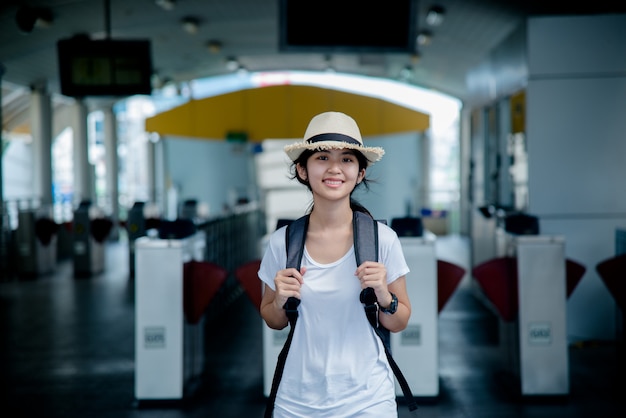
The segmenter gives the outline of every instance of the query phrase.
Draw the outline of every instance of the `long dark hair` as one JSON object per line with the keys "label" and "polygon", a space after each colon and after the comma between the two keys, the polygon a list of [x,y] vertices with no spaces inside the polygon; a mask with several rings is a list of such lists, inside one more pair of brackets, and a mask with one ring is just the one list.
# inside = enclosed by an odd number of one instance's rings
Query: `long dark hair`
{"label": "long dark hair", "polygon": [[[298,164],[306,168],[309,157],[319,151],[306,149],[300,155],[291,165],[291,178],[296,180],[307,187],[312,192],[311,184],[307,180],[300,177],[297,170],[297,166]],[[369,180],[364,177],[361,182],[356,185],[350,194],[350,208],[354,211],[362,212],[367,214],[373,218],[372,214],[362,205],[351,196],[357,188],[362,185],[369,190]],[[357,150],[352,150],[359,164],[359,172],[367,168],[370,162],[362,153]],[[308,211],[310,213],[313,209],[313,203]]]}

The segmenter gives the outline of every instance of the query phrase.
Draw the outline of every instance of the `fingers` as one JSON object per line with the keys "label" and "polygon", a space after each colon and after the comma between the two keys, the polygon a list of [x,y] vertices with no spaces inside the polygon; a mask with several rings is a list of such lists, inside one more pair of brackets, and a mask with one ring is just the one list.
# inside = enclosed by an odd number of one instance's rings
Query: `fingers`
{"label": "fingers", "polygon": [[357,269],[355,273],[361,283],[362,288],[372,287],[376,290],[382,290],[386,289],[387,279],[386,267],[383,264],[375,262],[368,261],[361,264]]}
{"label": "fingers", "polygon": [[274,280],[276,292],[275,301],[278,307],[282,307],[289,297],[295,297],[300,299],[300,289],[304,281],[303,276],[307,268],[302,267],[300,271],[293,268],[286,269],[278,271]]}

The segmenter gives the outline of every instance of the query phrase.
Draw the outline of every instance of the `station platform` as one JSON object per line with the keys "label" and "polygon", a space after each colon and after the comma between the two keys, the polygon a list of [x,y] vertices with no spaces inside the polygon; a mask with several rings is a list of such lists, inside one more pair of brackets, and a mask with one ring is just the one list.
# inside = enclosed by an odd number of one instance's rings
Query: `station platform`
{"label": "station platform", "polygon": [[[62,261],[52,275],[31,279],[0,282],[0,415],[8,418],[29,417],[64,417],[167,418],[200,417],[239,418],[261,417],[264,412],[262,339],[261,320],[257,310],[243,292],[220,312],[212,312],[207,319],[206,345],[206,371],[194,394],[183,401],[141,404],[134,399],[134,281],[129,277],[127,244],[121,241],[106,244],[106,266],[103,273],[87,278],[74,278],[71,262]],[[571,394],[563,399],[521,399],[508,390],[504,377],[500,376],[501,352],[498,348],[498,319],[476,299],[468,286],[460,286],[439,316],[440,377],[440,395],[435,399],[420,400],[419,417],[473,418],[500,417],[626,417],[626,376],[617,375],[617,346],[609,342],[574,344],[569,346]],[[463,239],[451,237],[439,237],[438,251],[468,260],[469,249]],[[400,402],[399,418],[410,417],[408,409]]]}

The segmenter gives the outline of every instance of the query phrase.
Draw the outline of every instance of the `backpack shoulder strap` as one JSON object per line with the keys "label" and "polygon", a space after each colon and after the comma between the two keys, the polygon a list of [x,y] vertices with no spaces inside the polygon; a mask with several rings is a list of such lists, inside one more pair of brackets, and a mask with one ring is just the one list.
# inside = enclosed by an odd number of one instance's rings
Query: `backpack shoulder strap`
{"label": "backpack shoulder strap", "polygon": [[285,235],[287,259],[286,268],[294,268],[299,269],[300,267],[304,250],[306,235],[308,228],[309,214],[297,219],[287,226]]}
{"label": "backpack shoulder strap", "polygon": [[357,266],[361,265],[365,261],[378,261],[378,228],[377,221],[368,215],[362,212],[354,211],[353,216],[353,233],[355,257]]}
{"label": "backpack shoulder strap", "polygon": [[[290,347],[298,317],[298,307],[301,301],[294,297],[289,297],[284,306],[290,327],[290,330],[284,345],[278,357],[271,388],[270,394],[267,400],[264,418],[271,418],[273,414],[274,406],[279,384],[282,378],[284,368]],[[300,268],[308,226],[309,216],[305,215],[288,225],[285,232],[286,248],[287,257],[286,268]]]}
{"label": "backpack shoulder strap", "polygon": [[[375,332],[382,341],[387,359],[402,390],[410,411],[414,413],[417,409],[417,405],[407,381],[391,354],[390,341],[390,332],[378,322],[378,306],[375,294],[373,288],[368,288],[361,292],[360,299],[364,306],[365,313],[369,321]],[[365,213],[355,211],[353,219],[353,228],[355,255],[358,267],[363,261],[374,261],[378,262],[378,222]]]}

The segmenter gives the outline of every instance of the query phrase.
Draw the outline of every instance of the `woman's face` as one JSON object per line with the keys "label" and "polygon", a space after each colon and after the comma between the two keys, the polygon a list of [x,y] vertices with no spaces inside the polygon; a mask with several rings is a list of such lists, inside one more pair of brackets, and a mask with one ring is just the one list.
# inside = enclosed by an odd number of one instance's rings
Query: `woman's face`
{"label": "woman's face", "polygon": [[298,173],[302,179],[307,180],[310,186],[312,191],[316,196],[333,200],[349,196],[359,182],[361,182],[365,174],[365,169],[360,169],[358,160],[354,151],[347,149],[333,149],[329,150],[322,150],[314,152],[308,159],[305,167],[297,166]]}

